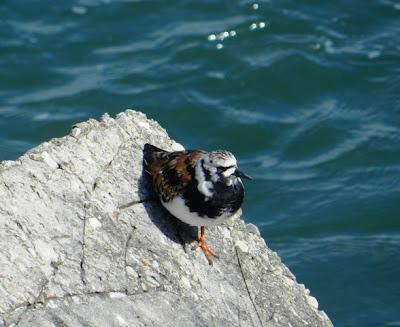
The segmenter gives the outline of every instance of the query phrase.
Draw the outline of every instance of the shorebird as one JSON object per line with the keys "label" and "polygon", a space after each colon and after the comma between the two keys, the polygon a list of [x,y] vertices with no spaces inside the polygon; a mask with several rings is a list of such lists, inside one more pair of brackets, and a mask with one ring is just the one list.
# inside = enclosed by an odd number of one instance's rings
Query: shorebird
{"label": "shorebird", "polygon": [[190,225],[200,227],[200,233],[197,239],[198,245],[202,250],[211,265],[213,258],[218,256],[207,244],[205,238],[205,226],[211,226],[220,224],[237,213],[240,208],[244,198],[244,189],[241,178],[251,179],[250,177],[238,169],[236,159],[230,151],[220,150],[208,152],[200,150],[192,150],[168,152],[150,144],[144,144],[144,162],[146,172],[151,175],[154,188],[162,204],[173,216]]}

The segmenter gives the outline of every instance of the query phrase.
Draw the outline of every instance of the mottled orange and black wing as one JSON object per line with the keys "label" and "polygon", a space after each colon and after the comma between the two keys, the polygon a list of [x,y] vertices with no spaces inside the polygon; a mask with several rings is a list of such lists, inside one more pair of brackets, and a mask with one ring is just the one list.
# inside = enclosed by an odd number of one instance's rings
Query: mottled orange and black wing
{"label": "mottled orange and black wing", "polygon": [[183,151],[168,152],[158,148],[149,144],[146,144],[144,150],[144,156],[146,171],[151,175],[156,193],[161,197],[164,202],[168,202],[177,195],[181,194],[184,188],[194,177],[194,168],[197,161],[205,152],[199,150],[193,151],[189,150]]}

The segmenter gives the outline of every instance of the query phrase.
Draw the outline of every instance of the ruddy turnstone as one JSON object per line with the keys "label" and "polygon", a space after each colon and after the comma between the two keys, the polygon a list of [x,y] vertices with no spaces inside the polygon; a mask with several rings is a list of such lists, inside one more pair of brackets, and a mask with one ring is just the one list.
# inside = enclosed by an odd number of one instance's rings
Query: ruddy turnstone
{"label": "ruddy turnstone", "polygon": [[241,178],[252,179],[238,169],[236,159],[232,153],[224,150],[218,150],[210,152],[199,150],[192,150],[168,152],[149,144],[144,144],[144,162],[146,171],[151,175],[154,188],[163,206],[175,217],[192,226],[200,226],[200,233],[197,240],[208,261],[212,263],[212,258],[218,256],[208,245],[205,240],[205,226],[210,226],[220,224],[237,213],[241,206],[244,196],[244,190]]}

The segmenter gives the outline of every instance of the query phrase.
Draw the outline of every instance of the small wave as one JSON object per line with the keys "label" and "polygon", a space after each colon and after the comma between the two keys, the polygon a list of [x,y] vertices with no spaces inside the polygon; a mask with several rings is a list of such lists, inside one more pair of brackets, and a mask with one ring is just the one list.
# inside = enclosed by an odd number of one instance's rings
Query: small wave
{"label": "small wave", "polygon": [[279,171],[273,170],[262,174],[256,174],[252,173],[252,175],[253,179],[258,180],[277,181],[290,182],[306,180],[314,178],[319,174],[312,172],[295,172]]}
{"label": "small wave", "polygon": [[121,45],[117,45],[99,48],[94,50],[94,53],[100,55],[109,55],[128,54],[126,53],[133,54],[138,52],[142,52],[154,50],[157,45],[158,44],[153,41],[155,40],[145,40],[141,41],[137,41],[129,43],[125,43]]}
{"label": "small wave", "polygon": [[46,36],[51,35],[55,35],[65,31],[70,28],[71,28],[77,25],[72,22],[64,22],[61,24],[55,24],[47,23],[42,20],[32,20],[30,21],[24,20],[22,21],[9,21],[8,23],[15,29],[17,33],[22,33],[32,35],[42,35]]}
{"label": "small wave", "polygon": [[[391,321],[389,322],[388,322],[384,325],[389,326],[400,326],[400,321]],[[400,8],[399,9],[400,11]]]}
{"label": "small wave", "polygon": [[[372,140],[382,139],[395,141],[400,139],[399,128],[386,121],[376,121],[374,109],[364,108],[361,110],[341,106],[336,100],[327,100],[307,110],[305,110],[303,114],[296,117],[299,121],[294,130],[287,135],[287,144],[281,153],[284,161],[281,163],[282,167],[290,169],[306,168],[315,167],[344,157],[350,154],[368,144],[369,148],[372,144]],[[299,158],[299,154],[294,161],[284,159],[291,148],[297,149],[306,146],[310,140],[327,139],[326,134],[332,135],[333,132],[335,136],[327,145],[321,145],[316,142],[313,146],[312,153],[309,149],[310,157],[305,159]],[[359,125],[354,127],[354,121],[359,121]],[[346,125],[353,126],[351,130],[345,127]]]}
{"label": "small wave", "polygon": [[0,161],[3,160],[14,160],[23,153],[33,146],[35,144],[32,142],[24,141],[13,139],[0,137]]}
{"label": "small wave", "polygon": [[96,66],[85,67],[77,68],[75,69],[81,73],[75,75],[72,80],[64,84],[58,86],[47,88],[43,88],[37,91],[33,91],[29,93],[12,97],[8,99],[8,103],[14,105],[19,105],[37,102],[47,101],[59,98],[74,96],[83,92],[99,88],[99,83],[103,80],[103,76]]}
{"label": "small wave", "polygon": [[72,112],[68,113],[46,112],[41,112],[43,113],[38,113],[33,115],[32,118],[33,121],[57,121],[72,120],[76,120],[76,119],[85,117],[87,115],[83,112],[76,112],[72,113]]}
{"label": "small wave", "polygon": [[1,106],[0,109],[0,117],[3,119],[0,119],[0,123],[4,122],[4,118],[5,119],[13,117],[22,116],[25,115],[19,111],[16,106]]}
{"label": "small wave", "polygon": [[279,108],[280,104],[269,105],[275,108],[275,110],[266,110],[260,111],[234,108],[227,105],[224,105],[222,113],[229,119],[233,119],[241,123],[254,124],[262,122],[277,123],[291,125],[298,125],[302,130],[310,125],[316,123],[325,117],[328,117],[338,105],[337,100],[330,98],[331,99],[326,99],[314,106],[306,107],[294,110],[292,107],[290,111],[288,111],[284,108]]}
{"label": "small wave", "polygon": [[323,150],[321,150],[322,153],[314,155],[312,158],[303,160],[299,159],[295,161],[288,162],[282,162],[282,167],[291,169],[304,168],[314,167],[331,161],[336,160],[360,147],[367,142],[371,137],[368,135],[356,133],[352,133],[352,136],[338,144],[334,148]]}
{"label": "small wave", "polygon": [[[283,248],[279,251],[282,256],[290,260],[302,257],[302,253],[321,253],[321,255],[325,255],[325,253],[329,252],[331,257],[335,255],[342,256],[357,255],[361,252],[369,253],[371,248],[378,248],[379,246],[392,247],[392,251],[395,252],[400,248],[400,234],[383,234],[361,235],[352,235],[354,234],[340,235],[337,234],[324,237],[290,238],[291,248]],[[328,252],[327,248],[331,249]],[[338,246],[340,243],[340,249]],[[334,249],[338,249],[335,252]]]}
{"label": "small wave", "polygon": [[224,108],[223,114],[229,117],[229,119],[233,119],[243,124],[258,124],[262,122],[283,123],[288,124],[292,124],[296,122],[295,118],[291,116],[278,117],[268,114],[268,112],[260,112],[241,109],[228,108]]}

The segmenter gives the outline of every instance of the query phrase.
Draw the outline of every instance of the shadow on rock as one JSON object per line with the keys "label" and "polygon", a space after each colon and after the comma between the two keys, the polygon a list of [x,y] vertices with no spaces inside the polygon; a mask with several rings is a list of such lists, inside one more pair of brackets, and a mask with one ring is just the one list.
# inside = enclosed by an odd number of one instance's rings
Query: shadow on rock
{"label": "shadow on rock", "polygon": [[150,175],[145,171],[144,164],[143,166],[142,173],[138,182],[140,203],[142,203],[150,219],[161,232],[171,240],[184,246],[188,243],[192,243],[197,238],[198,228],[184,223],[169,213],[162,205],[158,199],[157,195],[154,191]]}

